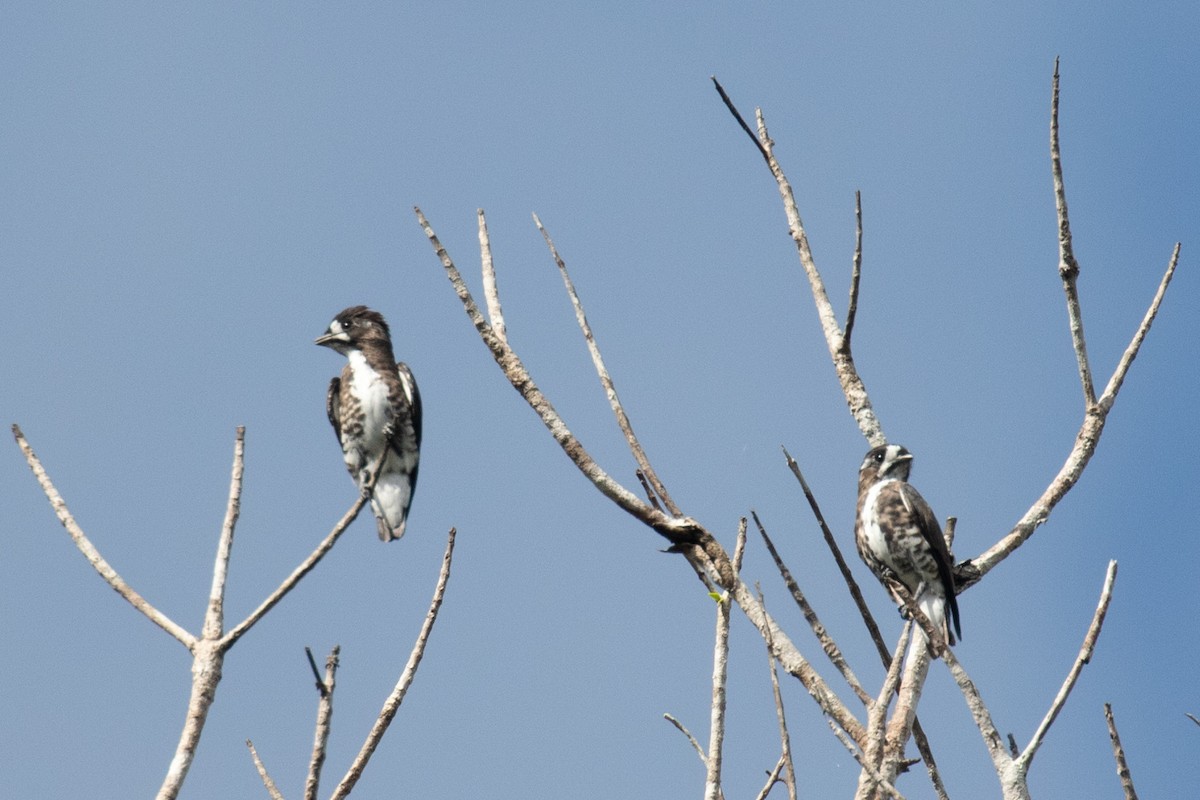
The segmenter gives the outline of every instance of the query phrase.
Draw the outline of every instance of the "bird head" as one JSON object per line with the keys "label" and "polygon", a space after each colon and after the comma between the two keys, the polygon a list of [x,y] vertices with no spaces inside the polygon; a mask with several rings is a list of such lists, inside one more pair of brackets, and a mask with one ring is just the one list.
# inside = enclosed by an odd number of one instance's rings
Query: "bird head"
{"label": "bird head", "polygon": [[860,491],[882,480],[895,479],[906,481],[910,473],[913,456],[907,449],[899,445],[892,444],[875,447],[867,453],[860,467],[859,480]]}
{"label": "bird head", "polygon": [[328,347],[344,355],[353,350],[361,349],[363,343],[372,339],[390,342],[390,332],[387,324],[382,315],[364,306],[353,306],[342,311],[332,320],[325,333],[314,340],[315,344]]}

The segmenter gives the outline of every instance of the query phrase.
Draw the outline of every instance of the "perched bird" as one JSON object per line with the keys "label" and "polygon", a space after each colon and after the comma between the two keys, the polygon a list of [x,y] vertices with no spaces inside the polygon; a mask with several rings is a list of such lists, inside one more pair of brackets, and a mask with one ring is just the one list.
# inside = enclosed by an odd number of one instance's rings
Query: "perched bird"
{"label": "perched bird", "polygon": [[903,584],[935,628],[941,632],[947,644],[954,644],[956,640],[947,623],[947,615],[952,620],[954,632],[961,639],[959,614],[952,571],[953,559],[935,515],[928,503],[908,482],[913,455],[901,445],[886,445],[873,448],[866,455],[860,468],[856,528],[856,545],[861,558],[886,587],[888,576]]}
{"label": "perched bird", "polygon": [[332,349],[346,356],[348,361],[340,376],[332,378],[327,395],[327,415],[342,448],[347,469],[361,490],[365,490],[381,458],[385,458],[370,499],[380,538],[383,542],[399,539],[403,534],[418,474],[422,416],[421,400],[416,383],[408,366],[395,360],[388,326],[382,315],[364,306],[353,306],[339,313],[315,343]]}

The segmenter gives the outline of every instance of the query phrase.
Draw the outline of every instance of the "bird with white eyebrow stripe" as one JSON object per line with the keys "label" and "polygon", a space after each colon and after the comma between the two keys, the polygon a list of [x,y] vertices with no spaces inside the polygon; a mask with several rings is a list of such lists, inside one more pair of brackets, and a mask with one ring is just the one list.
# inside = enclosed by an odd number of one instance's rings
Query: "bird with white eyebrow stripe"
{"label": "bird with white eyebrow stripe", "polygon": [[[894,578],[906,588],[935,629],[941,632],[946,643],[952,645],[962,636],[953,573],[954,561],[934,512],[922,496],[907,481],[911,470],[912,454],[900,445],[884,445],[872,449],[866,455],[859,470],[859,486],[855,537],[858,551],[861,558],[903,608],[903,603],[888,586],[887,578]],[[953,623],[953,634],[948,623]]]}
{"label": "bird with white eyebrow stripe", "polygon": [[332,349],[346,356],[348,361],[340,376],[332,378],[327,394],[327,415],[342,448],[346,467],[361,490],[365,490],[377,466],[384,459],[370,499],[380,539],[386,542],[403,536],[418,473],[421,437],[422,412],[420,394],[408,365],[395,361],[388,326],[382,315],[364,306],[353,306],[339,313],[315,343]]}

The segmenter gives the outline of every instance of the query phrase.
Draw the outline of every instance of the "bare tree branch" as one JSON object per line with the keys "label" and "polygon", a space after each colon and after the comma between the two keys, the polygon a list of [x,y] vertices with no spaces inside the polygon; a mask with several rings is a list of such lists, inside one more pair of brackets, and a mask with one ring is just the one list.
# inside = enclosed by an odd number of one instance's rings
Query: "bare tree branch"
{"label": "bare tree branch", "polygon": [[542,420],[554,439],[585,476],[607,497],[629,513],[673,541],[681,535],[686,537],[696,523],[691,521],[675,519],[652,508],[622,486],[598,465],[568,428],[549,400],[535,384],[520,359],[506,341],[501,339],[480,312],[462,277],[419,208],[413,208],[419,223],[429,239],[477,332],[510,382]]}
{"label": "bare tree branch", "polygon": [[851,345],[851,339],[857,312],[861,274],[863,229],[862,220],[861,191],[855,191],[855,198],[856,238],[845,328],[841,343],[842,349],[848,351]]}
{"label": "bare tree branch", "polygon": [[862,433],[873,447],[887,442],[872,406],[864,384],[855,367],[849,342],[840,329],[825,286],[815,263],[791,185],[774,155],[774,143],[769,136],[761,109],[756,109],[757,135],[751,132],[747,124],[717,80],[713,77],[713,82],[730,112],[755,142],[775,180],[783,203],[789,229],[810,286],[823,333],[840,383],[852,414]]}
{"label": "bare tree branch", "polygon": [[[722,773],[727,687],[730,622],[730,600],[727,592],[718,597],[715,628],[708,755],[705,759],[706,771],[705,800],[718,800],[722,795]],[[734,559],[735,570],[740,569],[741,558],[744,553],[746,538],[746,521],[744,517],[740,520]]]}
{"label": "bare tree branch", "polygon": [[331,796],[331,800],[342,800],[353,790],[375,750],[399,709],[417,671],[442,603],[449,578],[456,534],[455,528],[450,528],[440,573],[428,611],[405,666],[395,687],[385,702],[380,714],[348,771]]}
{"label": "bare tree branch", "polygon": [[239,515],[244,467],[244,427],[237,427],[234,457],[226,512],[218,545],[212,584],[201,637],[193,647],[192,685],[184,724],[175,752],[157,796],[159,800],[172,800],[178,796],[194,758],[222,673],[225,654],[231,644],[224,644],[221,639],[223,627],[223,602],[236,522]]}
{"label": "bare tree branch", "polygon": [[381,457],[374,470],[366,488],[360,494],[356,501],[337,523],[326,537],[306,559],[253,611],[240,623],[227,633],[222,639],[225,650],[231,646],[255,625],[259,620],[285,597],[305,575],[313,569],[333,547],[355,519],[368,501],[383,464],[385,457]]}
{"label": "bare tree branch", "polygon": [[1101,411],[1106,414],[1114,403],[1130,367],[1135,359],[1155,319],[1178,263],[1181,249],[1180,243],[1176,243],[1174,247],[1167,267],[1149,307],[1131,341],[1124,352],[1097,403]]}
{"label": "bare tree branch", "polygon": [[1059,62],[1056,57],[1053,79],[1051,121],[1050,132],[1052,172],[1059,231],[1059,271],[1067,301],[1069,325],[1085,399],[1085,407],[1091,408],[1095,401],[1094,385],[1088,359],[1077,284],[1080,269],[1073,252],[1072,239],[1062,170],[1059,134]]}
{"label": "bare tree branch", "polygon": [[[776,660],[772,651],[772,643],[769,639],[765,642],[767,651],[773,696],[779,729],[781,745],[781,762],[784,766],[785,783],[787,787],[790,800],[797,800],[797,785],[789,735],[776,666]],[[759,601],[765,606],[765,601],[759,588]]]}
{"label": "bare tree branch", "polygon": [[478,208],[478,232],[481,254],[481,268],[484,293],[488,311],[488,316],[494,332],[499,339],[506,342],[506,331],[493,262],[491,247],[484,210]]}
{"label": "bare tree branch", "polygon": [[270,797],[274,800],[284,800],[284,797],[271,777],[268,772],[251,740],[247,739],[246,744],[251,754],[255,767],[259,774]]}
{"label": "bare tree branch", "polygon": [[856,797],[860,800],[872,800],[878,795],[876,791],[885,749],[885,725],[892,695],[897,691],[900,680],[905,652],[908,648],[913,626],[910,621],[903,628],[901,636],[892,655],[885,680],[879,696],[870,702],[867,727],[867,746],[864,750],[863,761],[869,768],[864,767],[860,777]]}
{"label": "bare tree branch", "polygon": [[762,607],[747,586],[737,577],[728,555],[711,533],[693,518],[668,516],[644,502],[616,481],[595,462],[566,426],[548,399],[536,386],[516,353],[496,336],[480,312],[453,261],[418,208],[415,213],[478,333],[509,381],[538,415],[567,455],[599,491],[627,512],[672,542],[672,551],[682,553],[699,575],[710,574],[721,587],[731,591],[734,600],[763,636],[769,628],[775,644],[776,656],[786,671],[801,681],[812,698],[857,741],[861,741],[862,726]]}
{"label": "bare tree branch", "polygon": [[109,586],[154,624],[160,627],[190,650],[194,650],[197,641],[195,637],[160,611],[131,587],[101,555],[78,525],[65,502],[55,487],[18,425],[14,424],[11,429],[14,437],[34,475],[50,503],[54,512],[82,554]]}
{"label": "bare tree branch", "polygon": [[1111,704],[1106,703],[1104,707],[1106,721],[1109,733],[1118,774],[1126,800],[1137,800],[1137,796],[1114,719]]}
{"label": "bare tree branch", "polygon": [[564,261],[559,254],[553,241],[538,216],[534,213],[533,220],[543,237],[558,268],[575,312],[577,322],[586,342],[594,365],[619,427],[625,436],[630,450],[638,464],[641,475],[649,482],[655,493],[661,499],[672,516],[681,517],[682,512],[672,499],[655,471],[635,434],[616,390],[615,385],[605,364],[589,324],[581,301],[576,291]]}
{"label": "bare tree branch", "polygon": [[[335,645],[326,660],[324,678],[317,674],[317,686],[319,694],[318,711],[314,734],[314,744],[305,784],[305,800],[316,800],[322,768],[326,757],[328,740],[331,728],[333,694],[336,686],[336,674],[339,663],[340,646]],[[310,650],[306,648],[310,663],[315,667]]]}
{"label": "bare tree branch", "polygon": [[960,689],[977,727],[980,731],[1001,784],[1005,799],[1018,798],[1028,798],[1028,792],[1023,771],[1014,768],[1015,760],[1006,749],[1004,739],[994,723],[988,709],[977,688],[953,653],[949,649],[943,659]]}
{"label": "bare tree branch", "polygon": [[235,527],[240,513],[240,502],[244,472],[245,426],[238,426],[236,430],[234,461],[227,507],[218,544],[208,605],[201,635],[208,640],[220,636],[224,625],[223,605],[229,562],[231,554]]}
{"label": "bare tree branch", "polygon": [[792,596],[831,662],[836,667],[852,690],[867,707],[871,704],[871,699],[850,667],[841,650],[821,622],[781,557],[755,511],[752,511],[752,516],[766,547]]}
{"label": "bare tree branch", "polygon": [[708,760],[703,748],[699,742],[695,737],[679,720],[669,713],[663,713],[664,719],[670,723],[688,739],[699,756],[703,765],[707,766]]}
{"label": "bare tree branch", "polygon": [[1084,666],[1090,662],[1111,599],[1117,571],[1117,561],[1109,562],[1099,602],[1079,652],[1068,674],[1045,716],[1017,761],[1023,771],[1027,771],[1051,726],[1057,717],[1069,696]]}
{"label": "bare tree branch", "polygon": [[767,779],[763,787],[756,796],[755,800],[764,800],[774,786],[780,779],[780,774],[784,768],[785,764],[785,757],[781,756],[772,771],[768,775]]}
{"label": "bare tree branch", "polygon": [[896,789],[894,785],[883,777],[867,763],[864,757],[843,732],[836,727],[832,720],[826,720],[835,735],[864,771],[868,771],[879,787],[885,791],[895,800],[905,800],[904,796]]}

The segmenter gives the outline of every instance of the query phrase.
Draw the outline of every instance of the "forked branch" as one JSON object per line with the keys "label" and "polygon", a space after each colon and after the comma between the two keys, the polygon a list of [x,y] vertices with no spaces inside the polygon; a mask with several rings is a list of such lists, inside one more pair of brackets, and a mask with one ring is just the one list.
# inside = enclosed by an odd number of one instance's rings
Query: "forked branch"
{"label": "forked branch", "polygon": [[776,656],[785,670],[799,680],[825,713],[829,715],[858,742],[862,741],[863,727],[769,615],[734,570],[730,557],[711,533],[694,519],[669,515],[640,499],[615,480],[595,462],[571,432],[545,395],[539,390],[521,361],[508,343],[499,339],[481,313],[455,264],[418,207],[415,213],[474,326],[508,380],[538,415],[569,458],[596,488],[633,516],[672,542],[672,550],[681,553],[698,574],[707,575],[722,588],[729,591],[734,600],[764,637],[770,636]]}

